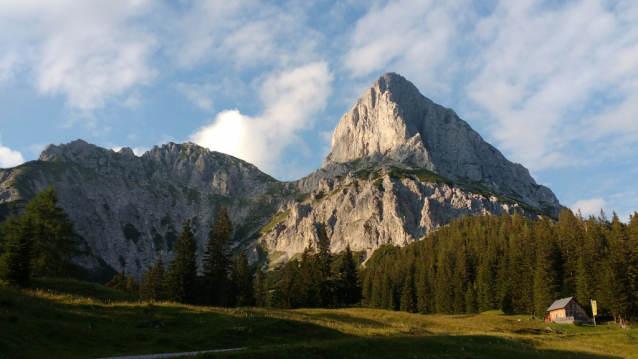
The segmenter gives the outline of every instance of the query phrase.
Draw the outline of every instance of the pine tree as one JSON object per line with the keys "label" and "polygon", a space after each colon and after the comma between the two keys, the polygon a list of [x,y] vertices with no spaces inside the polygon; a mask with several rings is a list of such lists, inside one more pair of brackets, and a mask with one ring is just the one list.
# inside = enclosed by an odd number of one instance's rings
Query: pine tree
{"label": "pine tree", "polygon": [[338,306],[349,306],[358,303],[361,299],[362,289],[359,284],[359,281],[357,267],[349,244],[348,244],[342,257],[342,261],[338,269],[338,272],[336,280],[336,301]]}
{"label": "pine tree", "polygon": [[197,278],[196,247],[195,237],[190,228],[190,220],[187,220],[185,224],[180,237],[173,251],[176,255],[174,259],[170,261],[168,268],[166,285],[169,300],[185,303],[193,303],[195,299]]}
{"label": "pine tree", "polygon": [[411,273],[409,273],[406,276],[402,292],[400,303],[400,310],[407,312],[412,313],[416,311],[416,307],[414,297],[413,279]]}
{"label": "pine tree", "polygon": [[127,280],[124,269],[123,267],[120,272],[112,278],[112,280],[107,283],[106,286],[117,290],[124,291],[126,290],[127,284]]}
{"label": "pine tree", "polygon": [[210,305],[227,305],[230,293],[228,274],[232,261],[232,253],[231,251],[233,227],[228,215],[227,208],[223,206],[210,234],[207,246],[202,263],[202,280],[205,294],[204,303]]}
{"label": "pine tree", "polygon": [[298,282],[300,289],[300,302],[297,304],[301,307],[313,308],[321,306],[321,288],[322,276],[320,268],[318,264],[318,257],[311,240],[309,240],[307,246],[302,254],[301,262],[299,263]]}
{"label": "pine tree", "polygon": [[300,265],[299,260],[295,259],[289,261],[284,265],[283,270],[284,272],[282,278],[278,284],[274,294],[274,305],[280,308],[287,309],[298,308],[302,298],[303,292],[302,294],[299,279]]}
{"label": "pine tree", "polygon": [[125,291],[129,294],[134,295],[138,295],[139,293],[139,286],[136,281],[132,275],[129,275],[127,279],[126,284]]}
{"label": "pine tree", "polygon": [[141,284],[139,292],[142,299],[153,301],[162,301],[166,300],[166,277],[163,259],[161,255],[159,255],[154,266],[150,264],[142,277]]}
{"label": "pine tree", "polygon": [[477,292],[475,286],[475,284],[469,282],[468,287],[466,293],[466,297],[465,301],[466,305],[466,314],[470,315],[479,313],[479,311],[477,299]]}
{"label": "pine tree", "polygon": [[332,269],[332,262],[333,258],[330,249],[330,240],[328,237],[326,229],[327,227],[325,221],[322,225],[318,243],[318,250],[316,256],[317,257],[316,262],[321,276],[321,280],[319,286],[319,306],[325,308],[332,307],[334,300],[334,292],[331,269]]}
{"label": "pine tree", "polygon": [[[54,277],[77,276],[77,267],[70,262],[73,257],[80,253],[73,229],[73,225],[65,211],[57,206],[59,200],[53,186],[49,186],[49,188],[37,194],[25,207],[25,214],[10,219],[1,229],[2,233],[8,240],[13,238],[13,245],[22,248],[24,253],[22,257],[31,259],[32,264],[20,266],[24,268],[29,267],[32,275],[36,277]],[[23,248],[31,247],[28,251]],[[18,245],[18,238],[22,244]],[[27,251],[32,254],[26,256]],[[15,255],[12,260],[16,259]]]}
{"label": "pine tree", "polygon": [[32,268],[33,248],[33,242],[25,225],[21,223],[15,218],[10,218],[5,225],[0,228],[1,232],[5,233],[4,244],[4,249],[5,253],[0,258],[0,282],[6,282],[9,286],[29,287]]}
{"label": "pine tree", "polygon": [[255,275],[255,279],[253,284],[253,288],[255,301],[255,305],[259,307],[269,307],[268,299],[267,286],[266,279],[261,268],[261,265],[258,265]]}
{"label": "pine tree", "polygon": [[252,306],[254,302],[253,282],[250,268],[244,252],[242,251],[240,255],[235,257],[233,263],[231,276],[232,298],[235,306],[239,307],[246,306]]}
{"label": "pine tree", "polygon": [[556,269],[557,265],[555,263],[558,251],[552,239],[552,223],[549,218],[544,217],[535,224],[536,252],[536,261],[534,275],[534,307],[536,315],[543,316],[546,314],[546,309],[557,299],[559,284],[559,275]]}

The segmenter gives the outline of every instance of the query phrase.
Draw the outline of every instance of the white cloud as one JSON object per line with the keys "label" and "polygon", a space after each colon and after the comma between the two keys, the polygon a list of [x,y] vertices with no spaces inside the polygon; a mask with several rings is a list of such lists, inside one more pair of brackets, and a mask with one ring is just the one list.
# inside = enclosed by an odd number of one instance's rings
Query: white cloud
{"label": "white cloud", "polygon": [[[343,59],[343,65],[355,78],[389,71],[399,72],[417,85],[424,95],[452,102],[458,111],[467,108],[474,118],[469,120],[481,121],[487,130],[484,134],[512,159],[534,170],[586,163],[608,157],[619,143],[638,142],[638,4],[634,1],[616,1],[613,5],[603,0],[570,1],[552,5],[542,0],[496,1],[484,12],[473,2],[462,0],[451,2],[397,0],[375,7],[358,20],[350,38],[351,47]],[[610,135],[605,145],[594,150],[589,144]]]}
{"label": "white cloud", "polygon": [[213,111],[213,102],[212,97],[214,92],[219,89],[219,87],[211,84],[189,84],[181,82],[176,84],[177,90],[183,94],[190,101],[196,106],[206,111]]}
{"label": "white cloud", "polygon": [[317,62],[283,72],[278,75],[268,77],[261,86],[260,97],[265,107],[263,113],[254,117],[243,115],[237,110],[228,110],[219,113],[211,124],[202,127],[190,135],[190,140],[209,149],[229,154],[255,164],[267,173],[277,173],[282,171],[285,165],[279,162],[281,153],[289,146],[299,141],[296,132],[310,127],[314,122],[313,115],[324,108],[329,94],[332,76],[325,62]]}
{"label": "white cloud", "polygon": [[285,6],[279,7],[272,4],[255,0],[240,0],[236,1],[199,1],[189,4],[186,11],[168,20],[172,31],[168,37],[165,52],[181,68],[192,68],[203,63],[217,62],[234,69],[256,68],[266,66],[274,66],[282,68],[296,66],[313,61],[320,34],[303,23],[307,15],[298,11],[296,6]]}
{"label": "white cloud", "polygon": [[582,214],[586,217],[590,215],[598,216],[601,210],[607,207],[608,203],[604,199],[600,198],[591,198],[593,199],[580,200],[573,204],[570,208],[574,211],[580,210]]}
{"label": "white cloud", "polygon": [[139,146],[132,149],[135,155],[139,157],[143,155],[145,152],[149,151],[149,148],[141,146]]}
{"label": "white cloud", "polygon": [[26,72],[40,93],[50,95],[64,95],[70,108],[88,110],[103,107],[108,99],[122,94],[133,86],[148,83],[156,74],[148,65],[147,60],[155,50],[156,38],[136,23],[137,19],[148,14],[153,8],[153,3],[145,0],[98,0],[89,2],[80,0],[47,1],[43,0],[10,0],[0,2],[0,47],[4,48],[0,54],[0,81],[13,77],[17,74]]}
{"label": "white cloud", "polygon": [[0,168],[8,168],[17,166],[25,162],[25,161],[22,155],[19,151],[14,151],[9,148],[4,146],[0,142]]}
{"label": "white cloud", "polygon": [[421,90],[427,92],[451,90],[450,82],[441,80],[454,72],[458,68],[457,60],[453,58],[455,43],[461,43],[460,28],[467,20],[466,16],[471,15],[472,2],[463,0],[452,2],[398,0],[389,2],[382,7],[374,7],[363,17],[357,21],[351,40],[351,49],[344,57],[344,66],[355,76],[359,76],[388,71],[399,72],[411,81],[419,83]]}
{"label": "white cloud", "polygon": [[[532,169],[564,166],[585,159],[569,150],[575,142],[590,141],[609,132],[638,131],[635,119],[635,97],[638,93],[638,68],[629,54],[638,49],[638,28],[627,25],[625,15],[617,8],[610,8],[605,1],[577,1],[550,8],[543,7],[542,1],[501,2],[493,14],[477,23],[476,40],[485,45],[476,58],[481,67],[479,73],[467,87],[470,97],[490,112],[495,127],[493,135],[504,149]],[[625,99],[618,105],[604,101],[603,94]],[[602,114],[592,116],[592,103],[597,103]]]}

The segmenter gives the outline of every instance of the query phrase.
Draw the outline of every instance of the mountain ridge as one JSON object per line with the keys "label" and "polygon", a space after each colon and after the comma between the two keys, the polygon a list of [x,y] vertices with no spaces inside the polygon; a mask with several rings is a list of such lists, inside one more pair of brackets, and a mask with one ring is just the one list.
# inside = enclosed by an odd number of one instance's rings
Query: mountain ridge
{"label": "mountain ridge", "polygon": [[[0,170],[0,216],[19,211],[22,204],[51,183],[55,186],[62,205],[75,223],[84,248],[93,254],[76,258],[77,263],[87,268],[117,271],[123,268],[137,277],[159,254],[170,260],[172,247],[185,219],[191,219],[201,257],[209,233],[221,205],[227,206],[234,225],[235,250],[246,250],[251,263],[274,265],[299,255],[308,242],[316,241],[320,227],[324,222],[331,237],[331,251],[341,251],[346,245],[369,256],[376,248],[387,243],[404,245],[419,239],[455,218],[468,214],[495,214],[519,212],[533,219],[543,213],[554,216],[561,207],[550,189],[536,184],[525,168],[520,178],[526,181],[522,187],[490,181],[481,164],[474,166],[474,178],[454,173],[442,156],[417,116],[421,105],[434,106],[427,114],[433,118],[430,123],[447,122],[453,131],[469,133],[479,145],[493,149],[514,168],[514,173],[520,170],[486,142],[452,111],[435,104],[420,94],[413,84],[396,74],[386,74],[381,77],[343,117],[335,131],[331,153],[318,170],[296,181],[280,182],[246,161],[190,143],[157,146],[137,157],[128,146],[116,152],[78,140],[67,144],[47,146],[38,159],[13,168]],[[355,117],[370,130],[367,135],[352,121]],[[451,135],[445,128],[436,128],[437,137]],[[372,130],[375,119],[381,119],[387,123]],[[349,140],[349,133],[354,134],[351,148],[342,144]],[[390,125],[385,137],[378,136]]]}

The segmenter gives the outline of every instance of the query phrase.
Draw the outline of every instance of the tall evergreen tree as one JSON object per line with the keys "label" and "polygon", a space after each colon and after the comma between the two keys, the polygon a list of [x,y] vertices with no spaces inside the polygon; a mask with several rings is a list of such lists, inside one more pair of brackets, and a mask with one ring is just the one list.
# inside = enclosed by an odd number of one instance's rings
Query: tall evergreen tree
{"label": "tall evergreen tree", "polygon": [[25,287],[29,287],[32,267],[33,251],[33,241],[29,235],[28,226],[24,224],[25,220],[21,222],[15,218],[10,218],[4,226],[0,227],[0,231],[6,233],[4,239],[4,253],[0,259],[0,282],[4,282],[11,286]]}
{"label": "tall evergreen tree", "polygon": [[316,256],[316,265],[318,266],[321,277],[321,280],[319,286],[319,306],[325,308],[332,306],[334,299],[334,292],[331,269],[332,271],[332,263],[333,257],[330,248],[330,240],[328,237],[326,228],[327,228],[325,221],[322,225],[319,237],[318,246],[318,250]]}
{"label": "tall evergreen tree", "polygon": [[154,266],[150,264],[147,268],[142,277],[139,293],[141,298],[150,301],[163,301],[167,299],[166,290],[166,277],[163,259],[161,255],[159,255]]}
{"label": "tall evergreen tree", "polygon": [[167,272],[167,279],[166,284],[169,300],[185,303],[194,303],[196,292],[197,274],[196,251],[197,249],[195,237],[190,228],[190,220],[187,220],[177,243],[173,250],[176,255],[174,259],[170,261]]}
{"label": "tall evergreen tree", "polygon": [[400,310],[407,312],[412,313],[416,311],[416,307],[415,303],[414,294],[413,280],[412,276],[411,271],[406,275],[403,287],[402,292],[400,303]]}
{"label": "tall evergreen tree", "polygon": [[342,257],[342,261],[338,269],[336,280],[336,301],[339,306],[349,306],[358,303],[361,299],[362,289],[359,284],[358,270],[349,244],[348,244]]}
{"label": "tall evergreen tree", "polygon": [[240,255],[235,257],[233,263],[231,276],[232,298],[233,304],[238,307],[254,305],[253,281],[251,271],[245,253],[242,251]]}
{"label": "tall evergreen tree", "polygon": [[253,285],[253,289],[255,301],[255,305],[259,307],[269,307],[268,297],[267,286],[266,278],[261,268],[261,265],[258,264]]}
{"label": "tall evergreen tree", "polygon": [[224,306],[228,304],[230,292],[230,286],[228,278],[230,268],[232,261],[232,254],[231,250],[233,226],[228,215],[227,208],[222,206],[218,217],[210,234],[207,246],[202,263],[202,280],[205,293],[204,304]]}
{"label": "tall evergreen tree", "polygon": [[122,291],[126,291],[127,283],[127,279],[124,268],[122,268],[120,272],[111,279],[106,285],[108,287],[118,290]]}
{"label": "tall evergreen tree", "polygon": [[[71,262],[71,258],[80,253],[73,229],[73,224],[64,210],[56,205],[59,200],[53,185],[48,188],[37,194],[25,207],[25,214],[11,219],[1,228],[4,237],[13,240],[14,249],[20,247],[24,253],[22,257],[28,252],[33,253],[29,257],[32,263],[28,266],[32,275],[38,277],[46,276],[51,277],[77,276],[77,268]],[[27,252],[23,249],[27,247],[31,247]],[[13,261],[17,258],[12,254]],[[26,265],[20,266],[27,269]]]}
{"label": "tall evergreen tree", "polygon": [[129,275],[127,279],[126,284],[125,291],[129,294],[137,296],[139,293],[139,286],[137,283],[135,279],[132,275]]}

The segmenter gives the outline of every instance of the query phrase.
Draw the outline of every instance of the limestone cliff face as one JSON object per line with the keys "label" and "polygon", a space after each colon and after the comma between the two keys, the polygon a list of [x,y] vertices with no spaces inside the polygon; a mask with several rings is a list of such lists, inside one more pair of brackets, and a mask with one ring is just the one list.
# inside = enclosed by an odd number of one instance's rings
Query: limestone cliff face
{"label": "limestone cliff face", "polygon": [[293,182],[279,182],[245,161],[189,143],[157,146],[138,158],[129,147],[115,152],[79,140],[63,145],[46,147],[38,160],[10,169],[0,170],[0,221],[11,212],[20,212],[20,206],[50,184],[54,185],[60,198],[60,204],[68,213],[88,255],[76,258],[76,262],[88,268],[108,268],[111,272],[124,268],[136,277],[160,255],[169,260],[173,257],[172,250],[185,221],[189,218],[198,241],[200,261],[210,231],[221,206],[227,206],[234,226],[235,249],[247,251],[250,262],[277,264],[298,255],[310,241],[316,243],[321,223],[326,224],[333,252],[339,252],[348,244],[355,250],[370,254],[382,244],[391,243],[401,246],[419,239],[455,218],[466,215],[512,213],[516,211],[532,219],[542,213],[556,215],[561,207],[553,193],[548,188],[537,185],[524,167],[510,162],[497,150],[486,142],[451,110],[435,104],[420,94],[410,82],[395,74],[386,74],[379,79],[341,120],[334,133],[331,152],[321,168],[308,176]]}
{"label": "limestone cliff face", "polygon": [[296,202],[284,207],[256,244],[268,247],[271,253],[270,264],[277,264],[299,255],[310,242],[316,245],[322,223],[326,224],[333,252],[343,251],[348,243],[353,251],[365,251],[365,258],[369,258],[373,251],[383,244],[391,243],[400,246],[411,243],[452,220],[465,215],[514,213],[518,212],[530,217],[537,217],[534,213],[525,210],[515,203],[499,201],[496,197],[475,194],[466,189],[431,178],[423,178],[423,171],[411,171],[395,167],[391,172],[381,175],[365,170],[350,172],[347,176],[330,179],[320,179],[318,189],[300,203]]}
{"label": "limestone cliff face", "polygon": [[355,104],[352,110],[345,114],[336,128],[332,140],[332,151],[324,162],[324,168],[332,163],[346,162],[362,158],[366,161],[378,161],[385,159],[418,165],[453,180],[477,183],[501,195],[517,199],[537,208],[541,208],[556,215],[561,207],[551,190],[537,183],[522,165],[510,162],[495,148],[488,143],[453,111],[436,104],[419,93],[415,86],[400,75],[389,73],[380,77]]}

